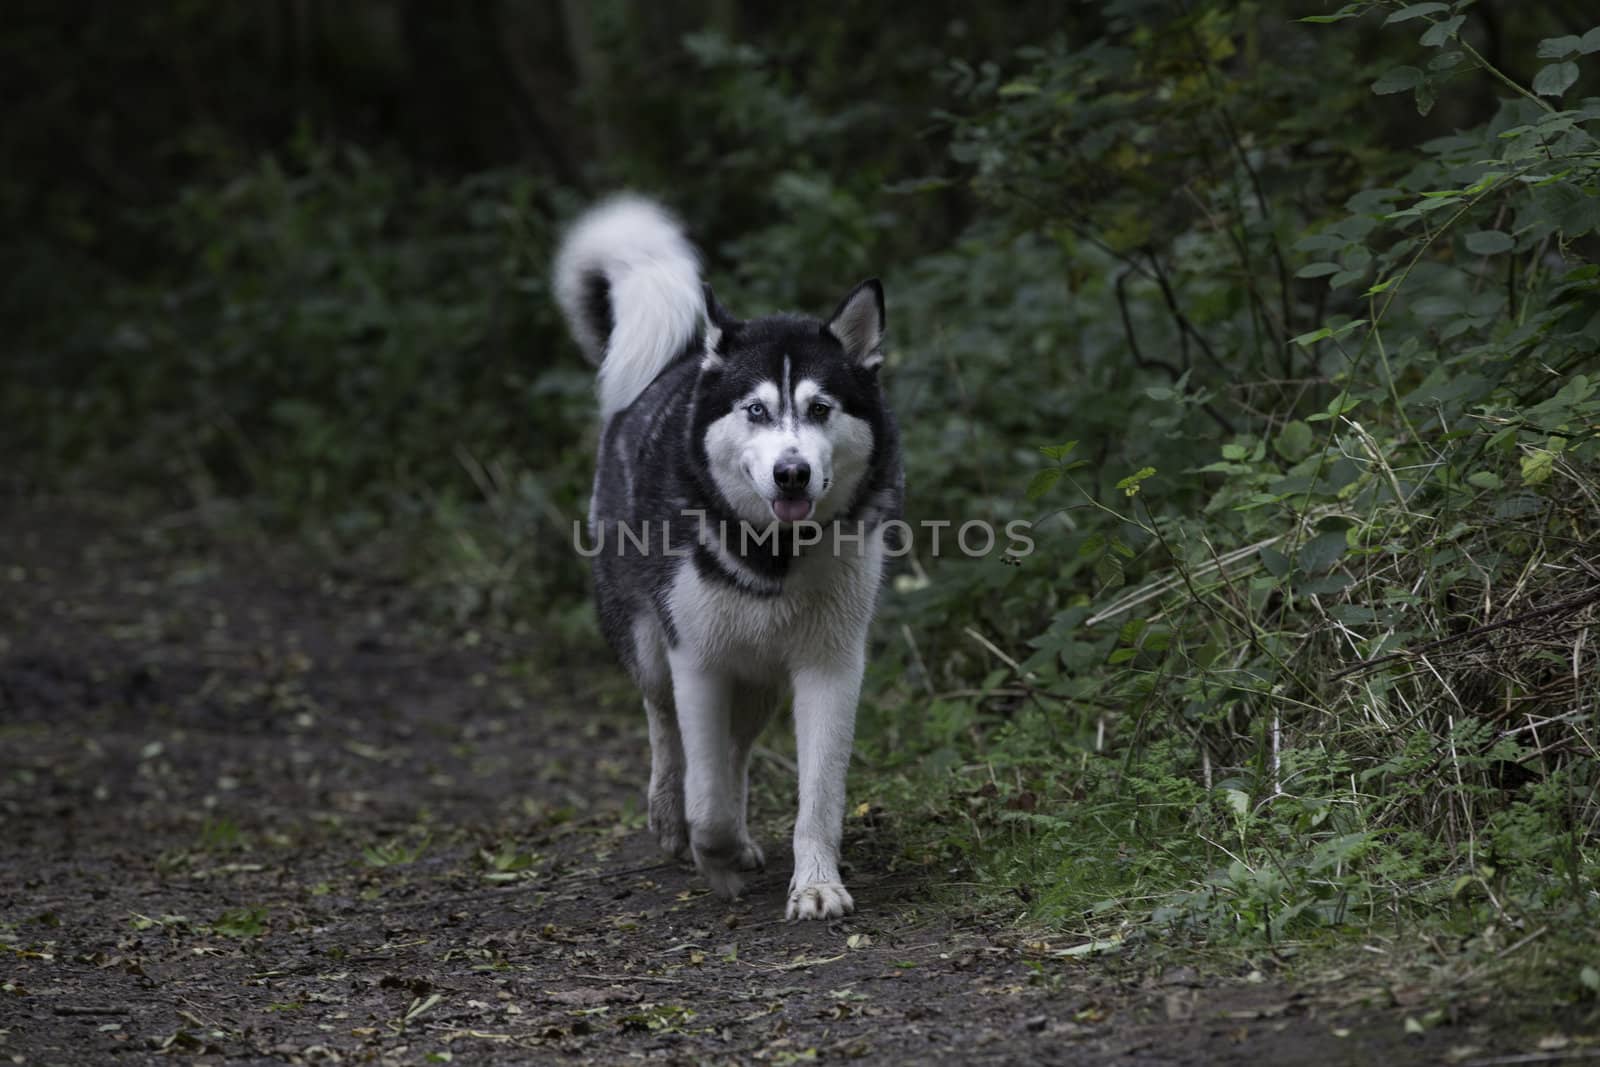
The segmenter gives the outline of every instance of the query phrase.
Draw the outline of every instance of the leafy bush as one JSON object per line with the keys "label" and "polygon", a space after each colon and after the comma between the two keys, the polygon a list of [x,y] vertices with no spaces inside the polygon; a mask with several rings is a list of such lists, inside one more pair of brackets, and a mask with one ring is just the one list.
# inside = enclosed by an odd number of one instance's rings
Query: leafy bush
{"label": "leafy bush", "polygon": [[[1049,506],[1039,554],[1020,563],[930,567],[928,584],[894,604],[904,659],[884,666],[875,729],[897,746],[916,741],[887,723],[932,700],[965,699],[964,729],[944,731],[955,782],[987,779],[987,799],[960,807],[984,870],[1059,916],[1127,918],[1128,900],[1157,900],[1144,917],[1272,940],[1312,923],[1376,922],[1382,911],[1450,913],[1470,885],[1494,879],[1493,907],[1585,906],[1596,890],[1593,702],[1600,694],[1586,637],[1600,594],[1586,550],[1597,521],[1599,269],[1588,260],[1600,204],[1595,148],[1600,99],[1562,110],[1552,103],[1577,77],[1544,71],[1524,90],[1461,39],[1463,18],[1433,3],[1393,11],[1388,22],[1419,25],[1432,62],[1378,77],[1373,91],[1411,90],[1422,115],[1449,102],[1446,80],[1471,69],[1516,91],[1485,121],[1386,155],[1319,137],[1351,103],[1342,84],[1324,93],[1328,73],[1360,69],[1309,32],[1214,7],[1154,28],[1131,22],[1094,43],[1023,49],[1018,71],[956,69],[970,110],[953,120],[952,157],[1016,233],[1052,235],[1053,247],[985,241],[1073,299],[1041,300],[1016,279],[1013,302],[974,300],[959,269],[940,295],[918,294],[983,336],[938,368],[1001,389],[989,448],[942,429],[958,470],[1003,469],[1018,438],[1054,440],[1028,494]],[[949,480],[940,507],[985,507],[977,472]],[[1221,69],[1259,31],[1283,61]],[[1008,364],[1033,348],[1062,358],[1007,387]],[[1541,41],[1539,55],[1569,64],[1589,37]],[[1521,851],[1485,829],[1514,824],[1526,833]],[[939,454],[912,414],[915,456]],[[1292,66],[1315,50],[1322,61],[1312,82]],[[978,278],[1007,278],[979,257]],[[939,334],[935,353],[961,346]]]}

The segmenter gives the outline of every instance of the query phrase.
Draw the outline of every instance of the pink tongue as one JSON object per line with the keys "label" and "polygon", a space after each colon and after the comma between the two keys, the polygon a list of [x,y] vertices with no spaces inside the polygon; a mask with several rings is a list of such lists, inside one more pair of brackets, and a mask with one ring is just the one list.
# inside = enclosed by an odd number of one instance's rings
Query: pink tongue
{"label": "pink tongue", "polygon": [[809,515],[812,507],[811,501],[804,499],[786,499],[780,498],[772,502],[773,511],[779,520],[787,522],[794,522],[803,520]]}

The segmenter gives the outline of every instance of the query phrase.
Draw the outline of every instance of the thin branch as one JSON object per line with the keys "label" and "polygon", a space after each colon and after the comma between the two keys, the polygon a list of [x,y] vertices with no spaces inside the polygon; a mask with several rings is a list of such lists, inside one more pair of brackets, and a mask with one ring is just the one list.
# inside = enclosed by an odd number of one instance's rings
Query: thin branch
{"label": "thin branch", "polygon": [[1334,680],[1371,669],[1382,664],[1422,654],[1432,650],[1512,627],[1522,625],[1532,620],[1566,612],[1575,611],[1591,604],[1600,603],[1600,588],[1582,595],[1489,624],[1484,625],[1410,649],[1403,650],[1366,660],[1333,673],[1329,679]]}
{"label": "thin branch", "polygon": [[1175,383],[1181,376],[1181,371],[1170,364],[1154,359],[1148,359],[1143,356],[1129,310],[1126,291],[1126,282],[1133,269],[1130,267],[1117,275],[1114,285],[1119,310],[1125,334],[1134,363],[1142,369],[1159,369],[1166,372]]}
{"label": "thin branch", "polygon": [[[1117,276],[1114,287],[1124,330],[1135,365],[1145,369],[1159,369],[1166,372],[1175,383],[1181,379],[1182,373],[1178,368],[1159,360],[1144,357],[1138,343],[1137,336],[1128,307],[1125,287],[1127,279],[1136,268],[1131,266]],[[1233,433],[1233,427],[1223,414],[1208,403],[1202,403],[1201,407],[1217,424],[1224,433]]]}
{"label": "thin branch", "polygon": [[1166,272],[1159,260],[1154,254],[1147,251],[1146,255],[1155,273],[1155,277],[1170,313],[1182,332],[1193,338],[1214,366],[1220,370],[1227,371],[1207,340],[1203,337],[1184,313],[1178,303]]}

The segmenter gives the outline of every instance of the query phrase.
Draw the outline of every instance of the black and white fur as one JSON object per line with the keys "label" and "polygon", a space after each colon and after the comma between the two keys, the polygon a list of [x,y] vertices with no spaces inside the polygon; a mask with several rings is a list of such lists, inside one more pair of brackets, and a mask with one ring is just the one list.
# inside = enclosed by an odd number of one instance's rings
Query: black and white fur
{"label": "black and white fur", "polygon": [[[838,872],[846,780],[869,627],[885,568],[884,522],[900,517],[903,483],[896,430],[879,385],[885,318],[881,286],[873,279],[856,286],[827,321],[787,313],[740,322],[702,285],[697,257],[676,221],[652,201],[623,195],[595,207],[572,226],[555,260],[555,291],[576,340],[599,369],[599,406],[603,426],[590,517],[597,602],[602,629],[643,692],[652,750],[648,824],[665,851],[692,859],[716,892],[731,899],[765,859],[746,827],[747,777],[753,743],[786,699],[792,699],[798,751],[799,790],[788,918],[834,918],[855,908]],[[757,535],[774,526],[776,539],[754,545],[741,538],[740,521]],[[644,548],[623,536],[623,528],[649,531]]]}

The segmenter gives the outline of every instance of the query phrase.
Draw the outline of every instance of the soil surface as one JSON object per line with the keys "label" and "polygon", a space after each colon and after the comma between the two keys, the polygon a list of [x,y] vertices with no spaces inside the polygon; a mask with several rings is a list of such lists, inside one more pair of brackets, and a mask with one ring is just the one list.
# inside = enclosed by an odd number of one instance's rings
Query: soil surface
{"label": "soil surface", "polygon": [[1372,964],[1280,972],[1270,957],[1195,964],[1138,941],[1098,955],[1081,938],[1043,937],[956,903],[934,883],[961,875],[905,865],[865,818],[852,817],[845,842],[858,914],[834,923],[784,923],[788,773],[779,754],[760,761],[759,813],[770,864],[735,905],[710,897],[692,871],[657,855],[642,823],[648,757],[643,725],[608,662],[561,664],[560,650],[501,635],[426,625],[404,586],[313,564],[290,550],[209,538],[183,522],[137,523],[81,506],[10,504],[0,519],[0,1057],[22,1064],[145,1063],[174,1057],[200,1063],[743,1063],[1263,1063],[1554,1062],[1595,1054],[1593,1012],[1547,1015],[1483,988],[1416,992]]}

